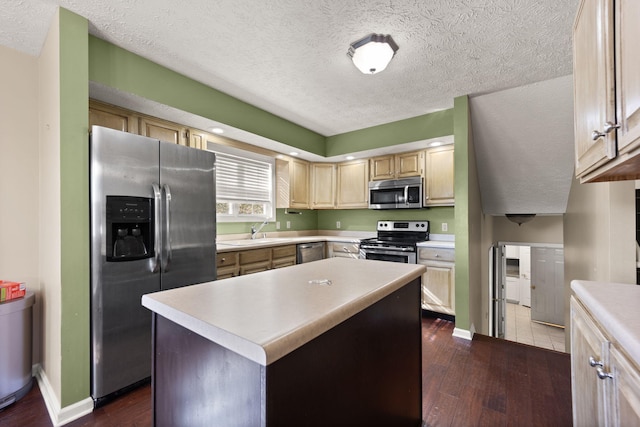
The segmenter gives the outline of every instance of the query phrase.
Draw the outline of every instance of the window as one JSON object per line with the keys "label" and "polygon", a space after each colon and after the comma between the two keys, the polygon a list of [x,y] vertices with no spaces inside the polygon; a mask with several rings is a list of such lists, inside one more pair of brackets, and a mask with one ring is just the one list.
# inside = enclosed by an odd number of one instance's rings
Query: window
{"label": "window", "polygon": [[208,142],[207,149],[216,153],[216,203],[217,221],[222,222],[249,222],[275,218],[275,160],[269,157],[238,149]]}

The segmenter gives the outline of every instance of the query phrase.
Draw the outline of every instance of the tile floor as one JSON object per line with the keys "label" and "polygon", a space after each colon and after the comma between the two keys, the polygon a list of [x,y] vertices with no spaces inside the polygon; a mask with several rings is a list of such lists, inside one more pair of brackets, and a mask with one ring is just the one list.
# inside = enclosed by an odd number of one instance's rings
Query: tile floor
{"label": "tile floor", "polygon": [[507,303],[506,318],[506,335],[505,339],[556,351],[565,352],[565,329],[560,327],[551,326],[534,322],[531,321],[530,308],[517,304]]}

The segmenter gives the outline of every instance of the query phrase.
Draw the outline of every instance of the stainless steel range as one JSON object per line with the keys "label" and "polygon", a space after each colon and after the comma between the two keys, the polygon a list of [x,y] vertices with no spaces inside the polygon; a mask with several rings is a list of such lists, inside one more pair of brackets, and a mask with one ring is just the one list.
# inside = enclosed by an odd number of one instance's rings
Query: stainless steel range
{"label": "stainless steel range", "polygon": [[383,220],[377,222],[377,237],[368,239],[361,240],[360,247],[360,258],[365,259],[379,260],[414,264],[416,263],[417,243],[429,240],[429,221],[393,221]]}

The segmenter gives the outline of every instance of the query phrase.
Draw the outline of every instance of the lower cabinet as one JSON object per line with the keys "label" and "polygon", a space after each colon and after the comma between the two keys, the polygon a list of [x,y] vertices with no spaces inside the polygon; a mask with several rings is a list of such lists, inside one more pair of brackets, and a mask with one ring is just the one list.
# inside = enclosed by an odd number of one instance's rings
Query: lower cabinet
{"label": "lower cabinet", "polygon": [[600,368],[609,369],[609,347],[610,343],[585,310],[573,297],[570,304],[571,314],[571,348],[573,420],[575,426],[597,425],[602,426],[608,425],[607,420],[607,411],[610,405],[606,402],[608,394],[606,381],[598,379],[596,364],[601,364]]}
{"label": "lower cabinet", "polygon": [[571,297],[571,350],[573,425],[578,426],[588,425],[611,426],[640,426],[640,372],[638,366],[626,357],[623,349],[610,339],[608,333],[575,297]]}
{"label": "lower cabinet", "polygon": [[613,426],[640,426],[640,373],[636,367],[614,346],[611,348],[610,359],[611,373],[613,377],[614,388],[615,390],[613,400]]}
{"label": "lower cabinet", "polygon": [[218,252],[217,257],[217,279],[223,279],[243,275],[255,273],[272,269],[295,265],[296,263],[296,245],[285,245],[273,247],[246,250]]}
{"label": "lower cabinet", "polygon": [[327,258],[338,257],[351,258],[355,259],[359,258],[359,243],[335,242],[328,242],[327,249]]}
{"label": "lower cabinet", "polygon": [[250,274],[268,270],[271,266],[271,248],[263,248],[259,249],[247,250],[239,252],[240,275]]}
{"label": "lower cabinet", "polygon": [[217,280],[238,276],[239,274],[238,256],[238,252],[225,252],[217,255],[216,261],[217,271]]}
{"label": "lower cabinet", "polygon": [[426,266],[426,271],[422,277],[422,309],[450,315],[455,315],[455,265],[454,260],[455,250],[451,248],[428,248],[418,248],[418,263]]}
{"label": "lower cabinet", "polygon": [[289,245],[285,246],[281,246],[272,248],[272,256],[271,267],[272,269],[285,267],[295,265],[296,263],[296,245]]}

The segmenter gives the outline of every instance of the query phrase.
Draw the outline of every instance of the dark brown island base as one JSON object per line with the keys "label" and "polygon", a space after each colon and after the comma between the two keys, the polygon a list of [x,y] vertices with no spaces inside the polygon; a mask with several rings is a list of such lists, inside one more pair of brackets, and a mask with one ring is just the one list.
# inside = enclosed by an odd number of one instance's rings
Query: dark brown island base
{"label": "dark brown island base", "polygon": [[153,312],[153,358],[152,379],[154,426],[375,426],[421,426],[421,322],[420,289],[423,266],[378,261],[332,258],[305,264],[145,295],[141,302]]}

